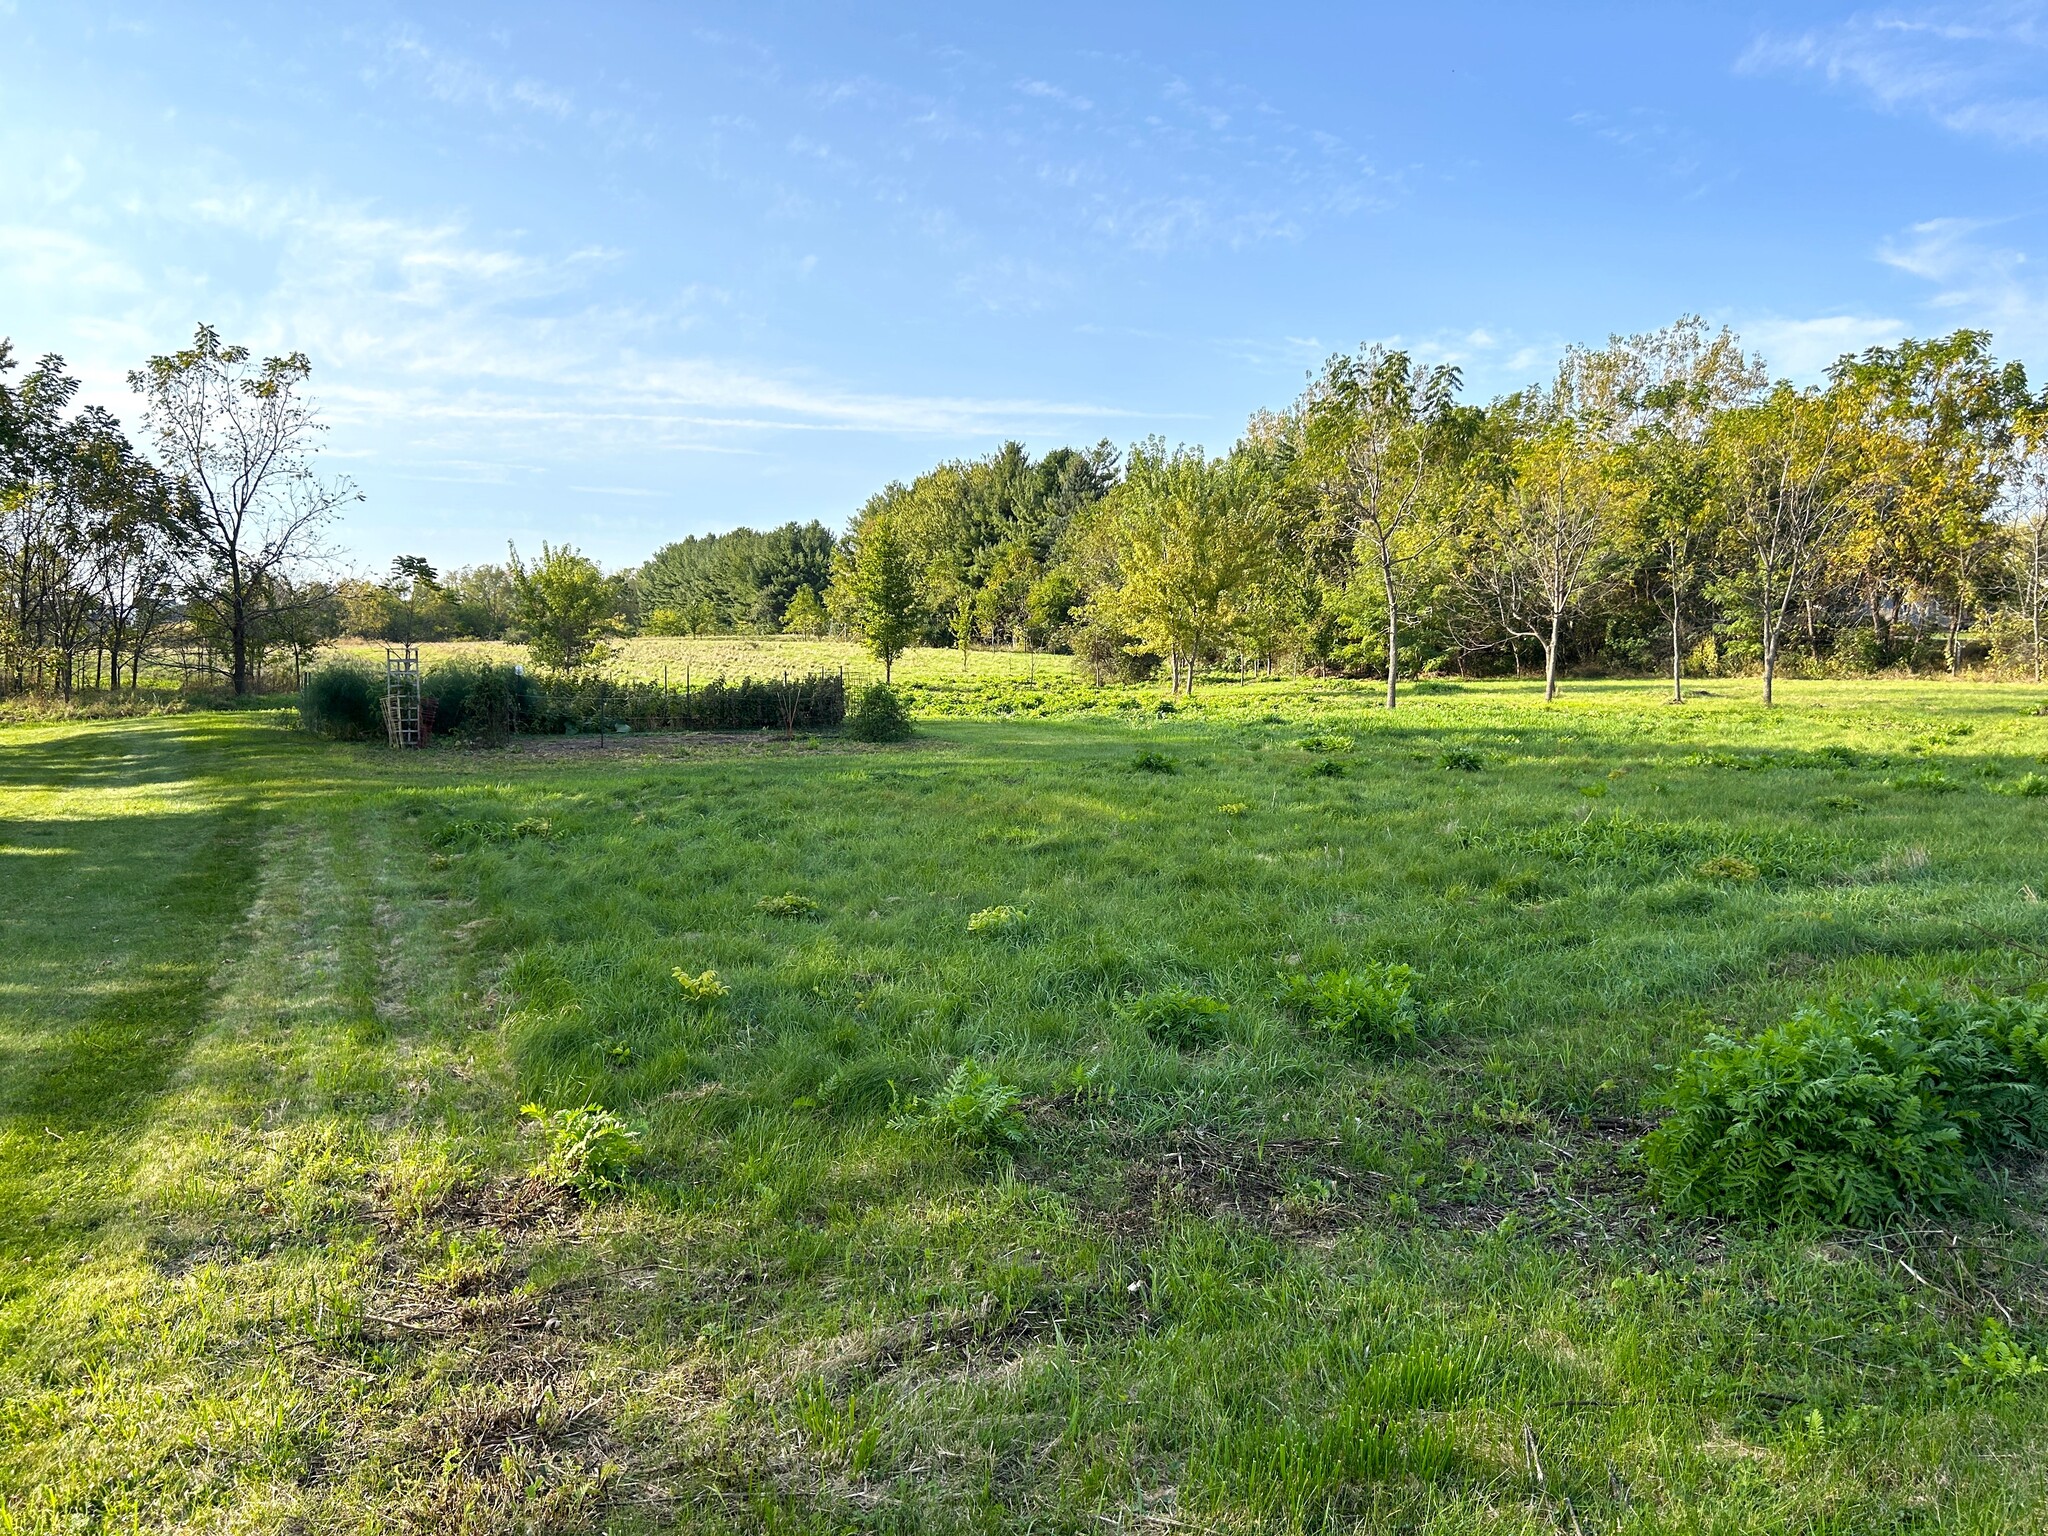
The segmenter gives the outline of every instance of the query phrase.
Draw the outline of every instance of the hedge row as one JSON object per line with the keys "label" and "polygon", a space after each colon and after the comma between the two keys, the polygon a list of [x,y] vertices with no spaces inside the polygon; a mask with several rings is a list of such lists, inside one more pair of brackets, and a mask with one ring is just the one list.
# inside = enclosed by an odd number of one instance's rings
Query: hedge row
{"label": "hedge row", "polygon": [[[422,680],[423,713],[430,715],[433,734],[476,740],[500,739],[511,734],[572,734],[589,731],[678,729],[695,730],[820,729],[838,727],[846,716],[844,679],[836,673],[777,679],[717,680],[684,688],[665,688],[657,683],[533,676],[503,664],[457,659],[427,670]],[[302,724],[309,730],[338,739],[374,738],[384,733],[385,676],[373,663],[344,660],[329,663],[307,677],[298,700]]]}

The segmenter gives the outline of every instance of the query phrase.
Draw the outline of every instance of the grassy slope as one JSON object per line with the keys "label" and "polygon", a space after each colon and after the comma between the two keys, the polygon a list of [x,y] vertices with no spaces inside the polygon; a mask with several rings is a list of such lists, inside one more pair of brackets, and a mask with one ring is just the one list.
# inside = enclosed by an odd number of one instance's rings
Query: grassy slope
{"label": "grassy slope", "polygon": [[[1713,1023],[1760,1024],[1818,991],[1906,975],[2026,984],[2039,967],[1979,928],[2042,947],[2042,800],[2004,794],[2048,749],[2032,694],[2000,688],[1801,687],[1771,716],[1726,697],[1664,710],[1644,688],[1591,687],[1549,712],[1507,687],[1439,688],[1386,719],[1345,686],[1218,687],[1195,714],[1157,720],[945,722],[905,749],[610,750],[397,760],[219,717],[5,730],[0,743],[0,1117],[0,1527],[664,1524],[741,1529],[1099,1527],[1100,1516],[1222,1530],[1357,1521],[1372,1530],[2008,1530],[2041,1522],[2043,1392],[1963,1393],[1948,1353],[2003,1309],[2037,1350],[2048,1338],[2038,1186],[2019,1183],[1996,1219],[1879,1237],[1666,1225],[1644,1202],[1627,1154],[1658,1065]],[[1362,956],[1411,963],[1448,1028],[1411,1052],[1360,1056],[1303,1036],[1273,1005],[1280,975]],[[513,1112],[524,1097],[614,1105],[646,1123],[649,1174],[632,1198],[580,1213],[523,1180]],[[888,1128],[889,1105],[971,1054],[1025,1088],[1032,1134],[1013,1162]],[[1230,1002],[1224,1044],[1188,1055],[1149,1043],[1120,1002],[1177,983]],[[668,971],[716,967],[733,993],[709,1010],[681,1002]],[[552,835],[486,842],[437,829],[535,817]],[[971,935],[966,917],[999,902],[1029,910],[1021,935]],[[815,921],[775,920],[753,903],[791,889],[821,903]],[[1757,866],[1756,881],[1700,876],[1719,854]],[[1176,760],[1172,775],[1131,771],[1140,746]],[[1313,730],[1352,738],[1333,753],[1294,745]],[[1481,754],[1476,773],[1439,766],[1454,747]]]}

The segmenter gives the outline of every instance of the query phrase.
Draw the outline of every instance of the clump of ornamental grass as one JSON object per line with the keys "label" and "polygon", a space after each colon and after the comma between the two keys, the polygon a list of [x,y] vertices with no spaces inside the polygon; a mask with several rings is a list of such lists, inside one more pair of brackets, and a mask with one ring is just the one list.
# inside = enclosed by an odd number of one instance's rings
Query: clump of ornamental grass
{"label": "clump of ornamental grass", "polygon": [[787,919],[801,919],[816,916],[821,910],[820,904],[811,898],[795,892],[788,892],[763,898],[756,903],[756,909],[769,916]]}
{"label": "clump of ornamental grass", "polygon": [[1966,1210],[1983,1198],[1983,1173],[1997,1159],[2048,1145],[2048,1003],[1977,994],[1961,999],[1908,989],[1872,999],[1837,1001],[1806,1009],[1750,1038],[1710,1035],[1679,1066],[1662,1098],[1667,1117],[1641,1144],[1651,1190],[1673,1212],[1782,1221],[1809,1219],[1864,1225],[1909,1212]]}

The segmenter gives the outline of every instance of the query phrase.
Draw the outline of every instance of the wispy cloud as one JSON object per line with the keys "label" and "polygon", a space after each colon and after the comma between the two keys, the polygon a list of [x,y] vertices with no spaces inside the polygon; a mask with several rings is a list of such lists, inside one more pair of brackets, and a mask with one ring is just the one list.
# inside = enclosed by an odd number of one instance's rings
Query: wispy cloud
{"label": "wispy cloud", "polygon": [[1880,246],[1880,260],[1933,286],[1928,305],[1948,324],[1994,330],[2002,350],[2037,352],[2048,349],[2048,272],[2032,263],[2024,249],[1989,237],[2003,226],[2003,221],[1944,218],[1917,223]]}
{"label": "wispy cloud", "polygon": [[468,56],[428,43],[414,27],[404,27],[393,34],[386,43],[379,61],[365,69],[365,79],[374,84],[390,78],[404,81],[432,99],[451,105],[481,107],[492,113],[525,112],[563,120],[575,112],[575,101],[567,91],[529,76],[504,76]]}
{"label": "wispy cloud", "polygon": [[1902,319],[1877,315],[1843,314],[1796,317],[1768,313],[1742,318],[1733,326],[1746,344],[1761,351],[1775,376],[1786,377],[1802,384],[1817,381],[1840,355],[1897,340],[1911,329]]}
{"label": "wispy cloud", "polygon": [[1948,129],[2021,146],[2048,144],[2048,7],[2036,2],[1998,5],[1862,12],[1836,25],[1794,33],[1767,32],[1759,36],[1737,62],[1738,71],[1755,74],[1779,71],[1810,72],[1858,90],[1887,111],[1920,111]]}

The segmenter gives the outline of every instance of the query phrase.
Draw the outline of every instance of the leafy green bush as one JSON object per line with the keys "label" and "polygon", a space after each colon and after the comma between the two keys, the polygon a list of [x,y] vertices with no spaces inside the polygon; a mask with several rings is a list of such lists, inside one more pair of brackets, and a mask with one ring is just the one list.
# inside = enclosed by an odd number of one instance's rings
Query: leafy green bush
{"label": "leafy green bush", "polygon": [[1415,1040],[1425,1019],[1422,1006],[1412,990],[1418,975],[1411,967],[1399,963],[1367,962],[1356,970],[1340,969],[1310,976],[1294,975],[1286,979],[1282,1003],[1303,1023],[1335,1038],[1362,1044],[1402,1044]]}
{"label": "leafy green bush", "polygon": [[1220,1000],[1182,988],[1173,988],[1142,995],[1127,1005],[1126,1013],[1154,1042],[1180,1049],[1198,1049],[1213,1044],[1219,1037],[1230,1008]]}
{"label": "leafy green bush", "polygon": [[971,915],[968,921],[968,930],[973,933],[996,934],[1021,932],[1027,921],[1028,915],[1023,909],[1004,904],[984,909]]}
{"label": "leafy green bush", "polygon": [[307,675],[301,687],[298,706],[302,728],[335,739],[368,739],[384,735],[383,704],[386,686],[383,676],[365,663],[343,659],[328,662]]}
{"label": "leafy green bush", "polygon": [[1951,1369],[1951,1380],[1964,1392],[1997,1394],[2008,1392],[2023,1383],[2048,1374],[2048,1364],[2014,1340],[2008,1328],[1999,1319],[1986,1317],[1982,1322],[1980,1345],[1975,1351],[1949,1346],[1955,1362]]}
{"label": "leafy green bush", "polygon": [[520,729],[533,727],[547,716],[538,682],[514,666],[468,656],[457,656],[428,670],[422,678],[422,696],[434,700],[436,733],[480,742],[499,742]]}
{"label": "leafy green bush", "polygon": [[792,891],[783,894],[764,898],[756,903],[757,910],[771,916],[789,919],[798,919],[816,916],[821,910],[819,903],[808,897]]}
{"label": "leafy green bush", "polygon": [[1159,774],[1171,774],[1178,771],[1178,764],[1170,757],[1151,749],[1142,749],[1135,753],[1130,765],[1132,771]]}
{"label": "leafy green bush", "polygon": [[1703,878],[1739,882],[1753,882],[1759,878],[1760,872],[1757,866],[1749,860],[1733,854],[1722,854],[1706,860],[1697,866],[1695,873]]}
{"label": "leafy green bush", "polygon": [[552,1111],[531,1102],[521,1107],[521,1116],[536,1121],[547,1140],[547,1155],[536,1174],[590,1199],[623,1186],[627,1175],[640,1156],[640,1133],[611,1111],[596,1103]]}
{"label": "leafy green bush", "polygon": [[1015,1146],[1024,1139],[1025,1123],[1019,1104],[1022,1091],[970,1058],[961,1061],[938,1091],[927,1098],[914,1097],[904,1101],[889,1123],[896,1130],[935,1133],[968,1150]]}
{"label": "leafy green bush", "polygon": [[854,739],[869,742],[894,742],[906,739],[913,733],[910,718],[898,694],[886,684],[872,684],[860,692],[845,716],[845,732]]}
{"label": "leafy green bush", "polygon": [[1914,1209],[1941,1211],[1966,1207],[1978,1200],[1978,1172],[1993,1157],[2048,1144],[2048,1004],[1978,995],[1960,1001],[1925,992],[1903,991],[1876,999],[1811,1007],[1745,1041],[1713,1034],[1681,1064],[1663,1100],[1669,1114],[1642,1144],[1652,1190],[1675,1212],[1783,1220],[1807,1217],[1862,1224]]}
{"label": "leafy green bush", "polygon": [[671,972],[685,998],[694,1002],[712,1002],[729,995],[730,990],[720,979],[716,971],[708,969],[694,976],[678,966]]}
{"label": "leafy green bush", "polygon": [[1446,750],[1439,756],[1438,765],[1445,770],[1469,772],[1479,771],[1483,766],[1483,756],[1478,750],[1467,747],[1454,747]]}

